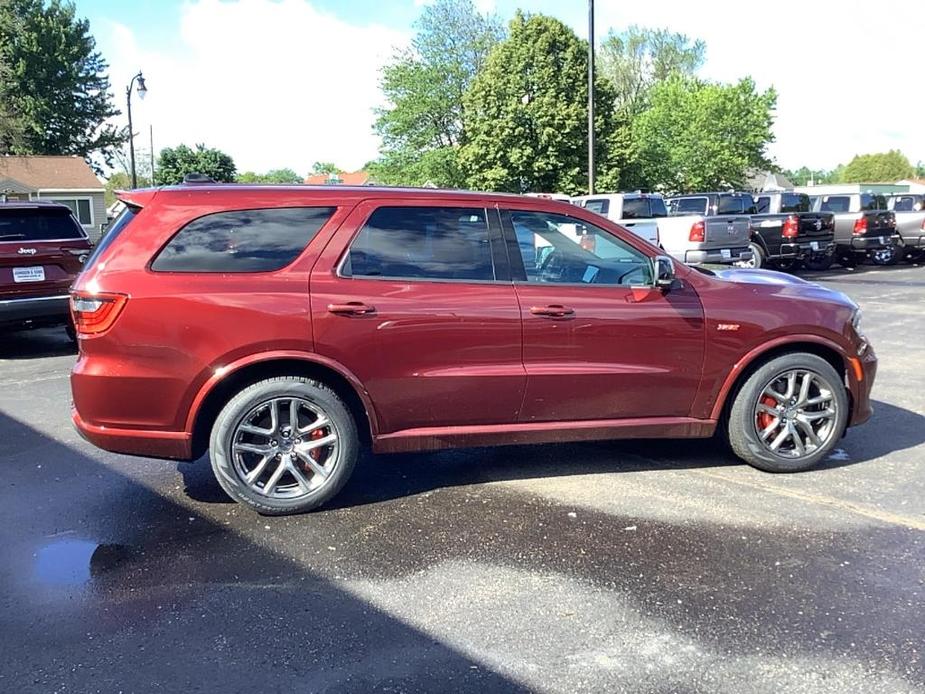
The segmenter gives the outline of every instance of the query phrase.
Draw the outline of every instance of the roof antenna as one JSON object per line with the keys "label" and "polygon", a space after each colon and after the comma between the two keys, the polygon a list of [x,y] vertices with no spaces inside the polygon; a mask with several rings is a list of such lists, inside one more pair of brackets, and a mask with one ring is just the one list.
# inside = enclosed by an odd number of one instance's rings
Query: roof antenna
{"label": "roof antenna", "polygon": [[192,172],[185,175],[183,181],[184,184],[213,184],[217,182],[209,176],[198,172]]}

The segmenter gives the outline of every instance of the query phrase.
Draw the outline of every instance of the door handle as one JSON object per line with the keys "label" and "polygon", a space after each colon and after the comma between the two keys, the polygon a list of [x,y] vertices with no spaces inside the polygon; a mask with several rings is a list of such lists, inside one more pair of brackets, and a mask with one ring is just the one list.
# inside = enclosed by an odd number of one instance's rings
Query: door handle
{"label": "door handle", "polygon": [[539,316],[554,317],[563,317],[573,315],[574,311],[572,308],[561,305],[549,305],[547,306],[535,306],[530,308],[531,314]]}
{"label": "door handle", "polygon": [[356,301],[339,304],[329,304],[327,308],[330,313],[338,315],[352,315],[357,316],[373,314],[376,310],[375,307]]}

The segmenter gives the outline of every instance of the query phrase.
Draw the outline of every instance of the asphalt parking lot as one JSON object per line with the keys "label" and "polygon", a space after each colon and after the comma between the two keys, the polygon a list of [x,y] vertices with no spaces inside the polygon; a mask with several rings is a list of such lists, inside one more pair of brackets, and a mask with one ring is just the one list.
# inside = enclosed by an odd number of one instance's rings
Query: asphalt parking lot
{"label": "asphalt parking lot", "polygon": [[813,278],[851,294],[865,310],[864,326],[881,358],[873,420],[849,434],[821,469],[797,475],[766,475],[739,463],[713,441],[624,442],[469,450],[426,455],[366,456],[333,507],[301,517],[263,518],[227,500],[205,462],[183,464],[106,454],[83,442],[70,425],[68,373],[75,354],[59,329],[0,337],[0,692],[281,691],[402,691],[925,692],[925,269],[905,266],[820,274]]}

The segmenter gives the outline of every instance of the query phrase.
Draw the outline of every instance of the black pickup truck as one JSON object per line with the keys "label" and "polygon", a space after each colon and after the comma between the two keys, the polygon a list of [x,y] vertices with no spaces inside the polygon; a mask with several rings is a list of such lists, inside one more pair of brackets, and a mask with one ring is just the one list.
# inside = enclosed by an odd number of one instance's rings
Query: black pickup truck
{"label": "black pickup truck", "polygon": [[760,267],[764,264],[774,265],[780,269],[792,269],[801,262],[811,269],[820,269],[831,265],[835,248],[835,222],[833,213],[812,211],[812,201],[808,195],[788,191],[759,193],[753,197],[757,213],[752,215],[751,241],[754,261],[751,267]]}

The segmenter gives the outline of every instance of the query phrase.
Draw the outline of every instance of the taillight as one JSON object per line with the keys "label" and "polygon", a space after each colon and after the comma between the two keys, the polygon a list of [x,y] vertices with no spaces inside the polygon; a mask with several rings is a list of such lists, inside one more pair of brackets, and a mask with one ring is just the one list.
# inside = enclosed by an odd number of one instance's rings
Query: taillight
{"label": "taillight", "polygon": [[785,219],[782,229],[782,237],[790,239],[797,238],[799,231],[799,222],[798,217],[794,215],[790,215]]}
{"label": "taillight", "polygon": [[115,293],[93,293],[82,291],[72,291],[70,302],[71,313],[77,333],[83,335],[98,335],[107,331],[116,320],[128,299],[127,295]]}
{"label": "taillight", "polygon": [[703,221],[697,221],[691,227],[689,235],[689,241],[694,242],[704,242],[705,238],[705,225]]}
{"label": "taillight", "polygon": [[868,227],[868,222],[866,217],[862,217],[855,221],[852,234],[855,236],[860,236],[866,234]]}

